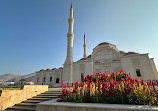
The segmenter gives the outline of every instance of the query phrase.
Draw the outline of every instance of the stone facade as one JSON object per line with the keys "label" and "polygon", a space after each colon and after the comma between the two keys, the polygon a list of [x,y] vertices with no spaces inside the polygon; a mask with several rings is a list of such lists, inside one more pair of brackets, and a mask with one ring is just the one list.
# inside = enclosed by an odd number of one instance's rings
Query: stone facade
{"label": "stone facade", "polygon": [[67,36],[67,55],[63,68],[57,69],[52,69],[43,70],[36,72],[36,77],[35,84],[45,84],[50,86],[51,87],[57,87],[61,86],[62,79],[63,80],[65,80],[65,83],[70,82],[68,83],[76,82],[78,79],[79,83],[81,80],[81,76],[85,76],[89,74],[94,74],[100,72],[104,73],[111,72],[115,72],[119,70],[123,69],[128,73],[130,73],[132,78],[145,79],[143,80],[148,81],[150,79],[154,80],[158,80],[158,74],[153,58],[149,58],[148,54],[143,54],[132,52],[127,52],[121,51],[114,45],[110,43],[105,42],[101,43],[94,48],[92,54],[87,57],[87,47],[85,33],[84,36],[84,42],[83,46],[84,50],[83,58],[77,61],[78,62],[73,62],[73,40],[74,36],[73,31],[73,26],[74,22],[73,15],[73,9],[72,4],[70,9],[69,26],[69,30]]}
{"label": "stone facade", "polygon": [[[126,53],[118,50],[115,45],[108,43],[102,43],[100,44],[94,48],[92,54],[86,58],[83,58],[77,61],[78,62],[73,62],[73,69],[72,82],[80,81],[81,80],[81,76],[85,76],[89,74],[94,74],[100,72],[106,73],[109,72],[115,72],[119,70],[123,69],[129,73],[130,73],[131,77],[134,78],[143,79],[146,81],[148,81],[150,79],[154,80],[158,80],[158,74],[153,58],[149,58],[148,54],[142,54],[131,52]],[[36,72],[36,84],[41,84],[48,85],[51,87],[56,87],[61,86],[61,80],[64,80],[64,78],[62,78],[63,70],[62,68],[58,69],[48,70],[43,70]],[[59,83],[56,83],[56,79],[59,78]],[[52,81],[50,81],[50,79],[52,76]],[[44,79],[45,77],[45,81],[44,83]],[[39,79],[38,81],[37,83],[37,79]]]}
{"label": "stone facade", "polygon": [[130,73],[132,78],[144,79],[146,81],[150,79],[154,80],[158,80],[158,73],[155,65],[153,59],[150,59],[148,55],[149,54],[141,54],[133,52],[130,52],[126,53],[117,49],[115,45],[105,42],[100,44],[93,49],[92,55],[88,56],[87,58],[83,58],[75,63],[74,66],[74,74],[72,74],[76,77],[73,77],[74,83],[77,79],[78,80],[80,81],[81,75],[87,76],[85,75],[89,74],[93,74],[101,72],[105,73],[110,72],[115,72],[119,70],[123,69],[129,73]]}
{"label": "stone facade", "polygon": [[52,69],[47,69],[45,70],[43,69],[37,72],[36,71],[35,84],[42,85],[49,85],[49,87],[60,87],[61,85],[61,77],[63,73],[63,68],[59,68],[59,69],[54,68]]}

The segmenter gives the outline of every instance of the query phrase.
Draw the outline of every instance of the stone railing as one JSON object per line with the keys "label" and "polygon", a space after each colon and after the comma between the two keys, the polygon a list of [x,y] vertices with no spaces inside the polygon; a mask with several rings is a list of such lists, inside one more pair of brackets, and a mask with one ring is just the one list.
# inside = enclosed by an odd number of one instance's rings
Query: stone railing
{"label": "stone railing", "polygon": [[55,102],[58,100],[51,100],[49,101],[48,101],[41,103],[38,104],[37,107],[36,111],[158,111],[158,107],[141,105],[132,105],[116,104],[109,104],[93,103],[79,103],[63,102]]}
{"label": "stone railing", "polygon": [[25,85],[22,90],[3,90],[1,91],[0,102],[0,111],[6,109],[8,107],[10,107],[16,104],[26,100],[29,98],[33,98],[32,97],[42,93],[46,91],[48,91],[48,85]]}

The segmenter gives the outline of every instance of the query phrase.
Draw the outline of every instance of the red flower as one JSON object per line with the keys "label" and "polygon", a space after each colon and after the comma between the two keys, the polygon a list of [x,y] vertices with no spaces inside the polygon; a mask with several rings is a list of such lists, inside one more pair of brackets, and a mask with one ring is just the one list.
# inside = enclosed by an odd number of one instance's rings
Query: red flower
{"label": "red flower", "polygon": [[73,88],[73,84],[72,82],[72,86]]}
{"label": "red flower", "polygon": [[69,83],[68,81],[67,86],[69,88],[70,88]]}
{"label": "red flower", "polygon": [[74,88],[73,93],[77,93],[77,90],[75,89]]}
{"label": "red flower", "polygon": [[118,89],[117,87],[117,92],[120,93],[119,87]]}
{"label": "red flower", "polygon": [[144,81],[145,80],[141,79],[141,84],[144,85]]}

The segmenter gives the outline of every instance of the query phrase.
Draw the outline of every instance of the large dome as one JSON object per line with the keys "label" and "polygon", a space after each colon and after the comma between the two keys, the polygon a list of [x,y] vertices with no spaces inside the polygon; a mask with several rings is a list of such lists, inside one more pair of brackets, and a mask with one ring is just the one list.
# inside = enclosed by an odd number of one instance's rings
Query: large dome
{"label": "large dome", "polygon": [[105,48],[103,47],[108,48],[114,50],[118,52],[119,52],[119,51],[116,46],[116,45],[106,42],[103,42],[99,44],[92,50],[95,51],[101,48]]}
{"label": "large dome", "polygon": [[112,44],[107,42],[103,42],[97,45],[98,46],[106,44]]}
{"label": "large dome", "polygon": [[107,61],[111,62],[113,60],[118,60],[120,55],[119,50],[115,47],[117,46],[110,43],[106,42],[103,42],[99,44],[93,49],[92,57],[93,61],[98,62],[102,62]]}

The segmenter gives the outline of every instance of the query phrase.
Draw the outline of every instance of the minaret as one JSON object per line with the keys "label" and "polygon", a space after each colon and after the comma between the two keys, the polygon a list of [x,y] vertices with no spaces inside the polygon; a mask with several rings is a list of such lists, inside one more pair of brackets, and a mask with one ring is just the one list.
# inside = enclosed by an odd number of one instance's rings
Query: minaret
{"label": "minaret", "polygon": [[83,44],[84,49],[84,53],[83,57],[86,58],[87,58],[87,48],[86,41],[85,32],[84,35],[84,46]]}
{"label": "minaret", "polygon": [[70,16],[68,20],[69,24],[69,29],[67,35],[67,55],[64,65],[62,80],[64,80],[64,83],[68,83],[66,82],[72,83],[73,69],[73,41],[74,37],[73,28],[74,23],[73,14],[73,7],[71,2],[70,15]]}

